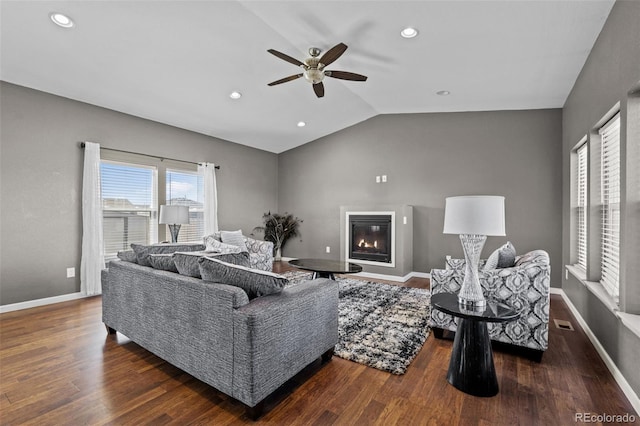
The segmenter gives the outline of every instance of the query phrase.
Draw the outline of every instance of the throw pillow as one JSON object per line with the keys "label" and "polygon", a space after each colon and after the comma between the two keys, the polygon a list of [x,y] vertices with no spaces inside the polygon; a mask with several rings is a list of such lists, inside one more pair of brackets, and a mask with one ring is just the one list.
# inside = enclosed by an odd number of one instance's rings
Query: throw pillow
{"label": "throw pillow", "polygon": [[219,257],[214,258],[208,257],[203,257],[199,259],[200,272],[203,280],[235,286],[243,289],[247,294],[250,300],[254,298],[271,294],[280,293],[289,281],[286,277],[270,272],[252,269],[244,266],[235,265],[219,260]]}
{"label": "throw pillow", "polygon": [[220,231],[221,237],[221,241],[224,243],[234,245],[240,247],[242,251],[248,251],[241,230],[235,231]]}
{"label": "throw pillow", "polygon": [[206,240],[206,250],[218,253],[226,254],[233,253],[238,253],[242,251],[242,249],[236,245],[228,244],[219,241],[215,239],[211,238],[212,239]]}
{"label": "throw pillow", "polygon": [[497,249],[490,255],[485,264],[483,270],[488,270],[500,268],[506,268],[513,267],[515,263],[516,252],[514,246],[509,242],[508,242]]}
{"label": "throw pillow", "polygon": [[148,259],[149,255],[154,254],[169,254],[178,251],[186,252],[195,251],[200,251],[205,249],[204,244],[165,244],[143,245],[134,243],[130,246],[136,254],[138,263],[143,266],[151,266],[151,265]]}
{"label": "throw pillow", "polygon": [[223,254],[206,251],[200,251],[198,252],[177,252],[173,254],[173,260],[177,269],[177,272],[183,275],[197,278],[201,278],[201,275],[198,260],[204,256],[215,257],[223,261],[233,264],[235,264],[249,267],[249,252],[243,252]]}
{"label": "throw pillow", "polygon": [[203,237],[203,241],[205,245],[206,246],[208,246],[213,243],[211,242],[215,240],[221,243],[221,239],[220,232],[216,232],[214,233]]}
{"label": "throw pillow", "polygon": [[117,253],[117,257],[123,261],[125,261],[133,263],[137,263],[137,257],[136,253],[132,250],[125,250],[123,251],[118,251]]}
{"label": "throw pillow", "polygon": [[173,254],[151,254],[148,258],[149,262],[154,269],[162,270],[177,273],[178,270],[173,259]]}

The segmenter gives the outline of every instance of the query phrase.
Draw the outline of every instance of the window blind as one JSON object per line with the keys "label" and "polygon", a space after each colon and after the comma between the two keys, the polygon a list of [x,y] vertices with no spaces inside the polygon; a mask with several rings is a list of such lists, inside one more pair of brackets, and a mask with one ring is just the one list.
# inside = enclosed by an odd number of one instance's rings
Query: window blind
{"label": "window blind", "polygon": [[157,170],[153,167],[101,160],[101,185],[103,208],[103,230],[105,261],[115,258],[118,251],[130,249],[131,243],[148,244],[157,242]]}
{"label": "window blind", "polygon": [[620,118],[618,114],[604,125],[599,131],[601,138],[601,191],[602,213],[601,243],[602,249],[601,283],[617,303],[619,294],[619,248],[620,226],[620,141],[619,136]]}
{"label": "window blind", "polygon": [[[166,205],[185,205],[189,207],[189,224],[184,224],[181,226],[178,238],[178,242],[201,242],[204,235],[204,200],[203,177],[196,172],[166,169]],[[167,226],[167,235],[170,235],[168,230]]]}
{"label": "window blind", "polygon": [[577,200],[576,201],[577,252],[577,265],[586,271],[587,263],[587,172],[588,150],[586,143],[577,149],[577,167],[575,180]]}

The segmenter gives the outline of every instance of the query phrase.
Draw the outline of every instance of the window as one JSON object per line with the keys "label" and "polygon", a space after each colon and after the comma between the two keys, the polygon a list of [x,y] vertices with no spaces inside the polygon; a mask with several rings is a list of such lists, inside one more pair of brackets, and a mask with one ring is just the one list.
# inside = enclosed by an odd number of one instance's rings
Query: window
{"label": "window", "polygon": [[577,163],[575,179],[576,197],[575,203],[576,215],[576,243],[577,265],[586,271],[587,263],[587,171],[588,151],[587,144],[585,143],[576,150],[577,158]]}
{"label": "window", "polygon": [[601,137],[601,200],[602,206],[601,251],[601,283],[614,300],[618,302],[619,290],[619,257],[620,223],[620,142],[619,135],[620,117],[618,113],[598,131]]}
{"label": "window", "polygon": [[[190,224],[181,225],[178,242],[202,241],[204,234],[204,192],[203,177],[196,172],[194,164],[192,171],[184,167],[182,162],[129,153],[125,154],[115,151],[103,150],[101,164],[101,181],[103,208],[103,232],[105,260],[116,259],[117,252],[130,249],[131,243],[144,244],[152,244],[162,240],[170,240],[170,233],[167,226],[158,224],[159,205],[185,205],[189,206]],[[163,189],[162,183],[167,184]]]}
{"label": "window", "polygon": [[157,171],[155,167],[145,166],[101,160],[101,185],[103,208],[103,234],[105,259],[110,260],[116,257],[118,251],[130,249],[130,243],[147,244],[158,242],[157,229]]}
{"label": "window", "polygon": [[[201,241],[204,234],[204,202],[203,177],[196,172],[172,170],[167,169],[166,174],[166,197],[165,201],[167,205],[184,205],[189,206],[189,219],[190,223],[181,226],[178,238],[178,242],[186,242]],[[166,235],[170,235],[167,227]]]}

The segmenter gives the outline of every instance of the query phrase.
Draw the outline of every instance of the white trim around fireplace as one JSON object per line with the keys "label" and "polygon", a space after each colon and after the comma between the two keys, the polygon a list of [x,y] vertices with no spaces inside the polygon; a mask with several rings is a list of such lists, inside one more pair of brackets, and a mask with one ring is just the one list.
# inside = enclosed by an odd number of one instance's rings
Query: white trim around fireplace
{"label": "white trim around fireplace", "polygon": [[[353,263],[377,266],[395,268],[396,250],[396,244],[395,215],[395,211],[347,211],[345,214],[346,221],[345,230],[345,260],[348,262],[355,262]],[[352,259],[349,257],[350,249],[350,215],[357,216],[362,215],[391,216],[391,263],[370,261],[356,259]]]}

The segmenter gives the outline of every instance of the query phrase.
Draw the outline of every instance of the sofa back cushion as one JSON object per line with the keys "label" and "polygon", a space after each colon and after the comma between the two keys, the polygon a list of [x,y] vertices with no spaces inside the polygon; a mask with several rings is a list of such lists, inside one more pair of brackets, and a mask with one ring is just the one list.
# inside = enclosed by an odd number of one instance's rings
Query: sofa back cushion
{"label": "sofa back cushion", "polygon": [[152,268],[177,273],[178,270],[173,259],[173,254],[149,254],[148,260]]}
{"label": "sofa back cushion", "polygon": [[205,246],[202,244],[192,244],[174,243],[170,244],[166,243],[147,245],[135,244],[135,243],[130,246],[136,254],[137,259],[137,263],[143,266],[151,266],[148,257],[152,254],[165,254],[174,253],[178,251],[184,252],[199,251],[204,250]]}
{"label": "sofa back cushion", "polygon": [[235,286],[242,288],[247,294],[250,300],[257,297],[271,294],[280,293],[289,281],[286,277],[271,272],[252,269],[245,266],[235,265],[222,261],[219,256],[215,258],[207,257],[203,257],[199,259],[200,274],[203,280]]}
{"label": "sofa back cushion", "polygon": [[117,257],[121,260],[133,263],[137,263],[137,257],[136,253],[132,250],[126,250],[122,251],[118,251],[117,253]]}
{"label": "sofa back cushion", "polygon": [[249,267],[250,258],[248,252],[228,253],[224,254],[206,251],[200,251],[196,252],[177,252],[173,254],[173,260],[177,269],[177,272],[183,275],[197,278],[201,278],[201,275],[198,260],[202,257],[206,256],[218,258],[223,261],[233,264]]}

